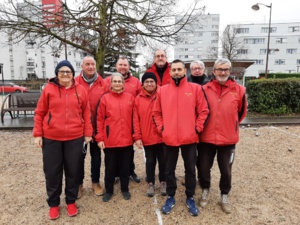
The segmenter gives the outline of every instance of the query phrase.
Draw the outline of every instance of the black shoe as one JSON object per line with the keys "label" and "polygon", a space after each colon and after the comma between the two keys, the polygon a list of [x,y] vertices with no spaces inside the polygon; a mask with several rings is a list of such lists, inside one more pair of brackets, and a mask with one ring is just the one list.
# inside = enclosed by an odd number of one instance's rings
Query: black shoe
{"label": "black shoe", "polygon": [[134,173],[130,175],[130,177],[134,182],[139,183],[140,183],[141,179],[140,181],[140,178]]}
{"label": "black shoe", "polygon": [[125,200],[129,200],[131,198],[131,194],[128,192],[122,192],[123,196]]}
{"label": "black shoe", "polygon": [[107,202],[110,201],[111,197],[112,199],[112,194],[108,193],[105,193],[103,196],[103,202]]}

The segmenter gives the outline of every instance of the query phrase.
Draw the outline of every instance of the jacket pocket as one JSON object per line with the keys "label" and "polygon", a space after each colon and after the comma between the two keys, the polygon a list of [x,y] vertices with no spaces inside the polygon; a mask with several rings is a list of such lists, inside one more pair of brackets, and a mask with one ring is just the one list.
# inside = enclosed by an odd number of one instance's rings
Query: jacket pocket
{"label": "jacket pocket", "polygon": [[52,115],[50,111],[49,114],[48,121],[47,122],[49,126],[50,124],[50,122],[52,118]]}
{"label": "jacket pocket", "polygon": [[108,139],[109,136],[109,126],[107,124],[106,129],[106,135]]}

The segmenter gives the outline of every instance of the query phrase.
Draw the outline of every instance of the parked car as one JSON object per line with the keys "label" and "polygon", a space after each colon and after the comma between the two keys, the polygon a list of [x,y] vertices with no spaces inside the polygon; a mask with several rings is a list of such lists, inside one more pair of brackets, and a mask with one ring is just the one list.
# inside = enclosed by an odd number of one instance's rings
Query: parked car
{"label": "parked car", "polygon": [[3,93],[3,92],[5,93],[20,92],[27,92],[28,90],[28,88],[26,87],[17,85],[13,83],[0,83],[0,92]]}

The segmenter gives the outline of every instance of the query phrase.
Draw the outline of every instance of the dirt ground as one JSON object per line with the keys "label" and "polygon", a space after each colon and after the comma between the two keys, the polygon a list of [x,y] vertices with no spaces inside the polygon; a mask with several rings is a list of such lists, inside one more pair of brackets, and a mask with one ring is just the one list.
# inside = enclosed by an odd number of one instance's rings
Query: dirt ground
{"label": "dirt ground", "polygon": [[[300,153],[300,126],[256,127],[241,127],[241,140],[237,146],[235,159],[233,167],[233,175],[232,190],[230,194],[230,200],[234,207],[233,213],[227,215],[222,212],[219,203],[219,192],[218,188],[219,172],[215,162],[212,172],[212,185],[209,202],[206,208],[202,209],[198,217],[189,216],[185,201],[184,189],[179,180],[176,198],[176,204],[172,211],[169,215],[162,215],[160,209],[167,197],[160,196],[158,192],[154,198],[145,197],[147,186],[145,179],[144,155],[142,150],[136,151],[135,161],[137,174],[142,177],[142,182],[138,184],[130,182],[130,191],[132,195],[132,199],[128,201],[123,200],[119,185],[115,185],[115,194],[110,202],[104,203],[101,198],[94,195],[90,187],[90,156],[86,157],[86,167],[83,197],[77,201],[80,213],[75,217],[71,218],[67,216],[64,200],[62,200],[60,217],[55,221],[49,221],[48,216],[48,207],[46,201],[45,181],[42,166],[42,154],[40,149],[34,147],[32,138],[31,131],[0,131],[1,148],[0,153],[1,160],[0,169],[1,176],[0,181],[1,192],[0,197],[0,224],[127,224],[135,225],[140,224],[150,225],[161,224],[240,224],[300,224],[300,175],[299,171]],[[184,173],[181,156],[176,173],[180,179]],[[198,201],[201,189],[197,186],[195,197]],[[104,166],[102,162],[101,171],[101,182],[103,183]]]}

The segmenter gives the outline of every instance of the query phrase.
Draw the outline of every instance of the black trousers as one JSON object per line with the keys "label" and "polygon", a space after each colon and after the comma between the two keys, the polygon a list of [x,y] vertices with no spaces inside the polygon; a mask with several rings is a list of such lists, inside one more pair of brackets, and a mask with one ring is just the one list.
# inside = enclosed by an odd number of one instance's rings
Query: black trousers
{"label": "black trousers", "polygon": [[65,172],[65,198],[66,204],[71,204],[75,202],[77,198],[80,176],[82,169],[84,157],[83,148],[84,138],[83,137],[68,141],[60,141],[43,138],[43,162],[44,172],[46,180],[46,188],[48,197],[47,202],[50,207],[57,206],[60,204],[60,196],[62,192],[62,186],[63,172]]}
{"label": "black trousers", "polygon": [[120,178],[121,187],[121,191],[126,193],[129,189],[129,177],[130,167],[131,157],[131,153],[133,146],[126,146],[128,147],[110,148],[106,148],[104,149],[105,157],[104,162],[105,160],[105,185],[106,193],[113,194],[113,191],[115,179],[115,174],[118,174]]}
{"label": "black trousers", "polygon": [[198,165],[200,177],[200,185],[202,189],[209,189],[211,185],[211,170],[214,160],[216,154],[217,156],[217,160],[220,173],[221,174],[219,183],[219,187],[222,194],[227,194],[230,192],[231,188],[232,169],[232,165],[234,160],[235,150],[235,145],[219,146],[208,143],[200,143],[198,151]]}
{"label": "black trousers", "polygon": [[191,144],[187,145],[182,145],[177,147],[165,145],[165,150],[166,173],[167,194],[170,196],[175,196],[176,191],[177,187],[176,179],[175,175],[175,171],[178,159],[179,151],[179,147],[181,150],[181,154],[183,158],[185,171],[185,186],[186,188],[185,193],[187,197],[187,198],[191,197],[195,194],[196,180],[195,174],[196,158],[197,160],[196,151],[196,144]]}
{"label": "black trousers", "polygon": [[[100,179],[101,158],[101,150],[98,146],[96,141],[92,141],[94,142],[90,142],[90,146],[91,164],[91,177],[92,183],[99,183]],[[82,165],[83,171],[82,169],[81,175],[80,184],[83,184],[84,176],[84,159],[83,161],[83,167]],[[85,151],[84,158],[86,157],[87,145],[85,145]]]}
{"label": "black trousers", "polygon": [[166,181],[165,171],[164,152],[164,147],[162,143],[161,144],[157,144],[148,146],[144,146],[146,161],[146,180],[148,183],[152,183],[155,184],[155,170],[157,161],[158,161],[159,175],[159,182]]}

